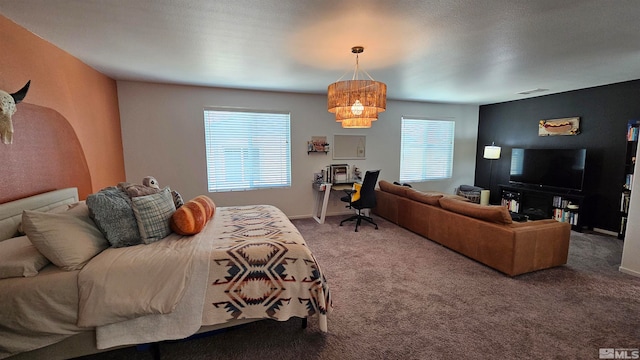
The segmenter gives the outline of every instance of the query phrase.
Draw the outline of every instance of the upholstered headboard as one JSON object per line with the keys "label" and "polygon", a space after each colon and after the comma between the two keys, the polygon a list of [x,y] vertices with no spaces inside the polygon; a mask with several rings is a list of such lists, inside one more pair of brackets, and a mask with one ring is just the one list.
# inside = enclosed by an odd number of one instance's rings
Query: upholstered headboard
{"label": "upholstered headboard", "polygon": [[84,199],[91,191],[91,179],[84,153],[74,130],[65,117],[53,109],[23,102],[17,105],[17,112],[12,116],[14,129],[13,144],[0,144],[0,164],[3,168],[0,172],[0,203],[11,201],[54,190],[72,187],[77,187],[80,198]]}
{"label": "upholstered headboard", "polygon": [[78,201],[78,192],[77,188],[64,188],[66,189],[57,190],[5,203],[0,204],[0,241],[13,237],[17,232],[18,227],[21,221],[23,210],[31,210],[46,211],[65,204],[71,204]]}

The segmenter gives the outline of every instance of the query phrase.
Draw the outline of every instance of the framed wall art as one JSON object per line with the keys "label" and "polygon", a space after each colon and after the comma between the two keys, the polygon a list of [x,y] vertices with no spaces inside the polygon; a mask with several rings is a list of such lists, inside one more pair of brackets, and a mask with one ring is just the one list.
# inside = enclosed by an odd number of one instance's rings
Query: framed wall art
{"label": "framed wall art", "polygon": [[580,117],[572,117],[570,118],[565,118],[542,120],[539,121],[539,130],[538,135],[541,136],[568,135],[578,135],[580,132]]}
{"label": "framed wall art", "polygon": [[366,135],[354,135],[334,134],[333,159],[358,159],[362,160],[366,159]]}

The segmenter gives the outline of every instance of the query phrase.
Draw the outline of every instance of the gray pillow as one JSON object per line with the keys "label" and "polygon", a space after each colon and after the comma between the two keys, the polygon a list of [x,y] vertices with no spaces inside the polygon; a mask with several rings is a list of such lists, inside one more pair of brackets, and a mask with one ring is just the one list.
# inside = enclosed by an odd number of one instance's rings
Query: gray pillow
{"label": "gray pillow", "polygon": [[142,241],[136,219],[131,206],[131,201],[127,194],[123,191],[114,186],[103,189],[94,194],[89,195],[86,200],[89,210],[90,216],[108,241],[112,247],[123,247],[141,244]]}

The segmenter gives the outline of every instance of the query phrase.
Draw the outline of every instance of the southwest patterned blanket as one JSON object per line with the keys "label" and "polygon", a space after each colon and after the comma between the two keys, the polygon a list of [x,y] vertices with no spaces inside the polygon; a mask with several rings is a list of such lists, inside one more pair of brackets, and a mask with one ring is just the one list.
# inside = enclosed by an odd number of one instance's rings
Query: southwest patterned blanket
{"label": "southwest patterned blanket", "polygon": [[219,324],[235,319],[258,319],[267,318],[284,321],[292,317],[309,317],[317,314],[319,318],[319,326],[322,331],[327,331],[327,314],[333,307],[327,282],[315,258],[297,229],[278,208],[267,205],[255,205],[251,206],[217,207],[213,222],[215,232],[212,237],[215,241],[213,245],[209,274],[209,283],[206,293],[203,314],[203,325]]}
{"label": "southwest patterned blanket", "polygon": [[[320,329],[327,332],[327,314],[332,308],[330,293],[324,275],[301,235],[284,214],[276,207],[264,205],[254,206],[218,207],[214,216],[202,232],[191,237],[184,237],[174,234],[156,243],[146,245],[139,251],[148,251],[149,247],[182,244],[187,247],[191,244],[199,249],[194,257],[193,270],[182,298],[171,313],[150,314],[96,328],[96,342],[99,350],[116,346],[185,338],[193,334],[203,325],[225,324],[236,319],[272,319],[284,321],[292,317],[311,317],[317,315]],[[132,265],[123,269],[130,271],[136,266]]]}

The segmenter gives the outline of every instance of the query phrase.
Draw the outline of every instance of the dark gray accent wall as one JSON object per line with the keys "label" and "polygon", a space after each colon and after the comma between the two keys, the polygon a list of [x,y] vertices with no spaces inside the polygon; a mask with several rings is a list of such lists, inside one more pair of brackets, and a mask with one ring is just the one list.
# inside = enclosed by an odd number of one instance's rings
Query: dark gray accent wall
{"label": "dark gray accent wall", "polygon": [[[507,184],[509,180],[511,148],[587,148],[587,156],[584,189],[583,194],[589,197],[588,226],[618,232],[620,218],[618,210],[625,173],[624,167],[626,147],[626,128],[628,120],[640,118],[640,80],[625,82],[521,100],[480,106],[475,181],[477,186],[489,188],[490,176],[490,160],[483,159],[484,146],[493,143],[502,147],[501,158],[493,162],[492,169],[491,203],[497,203],[501,200],[497,184]],[[538,121],[545,119],[565,118],[566,117],[580,117],[580,134],[575,136],[538,136]]]}

